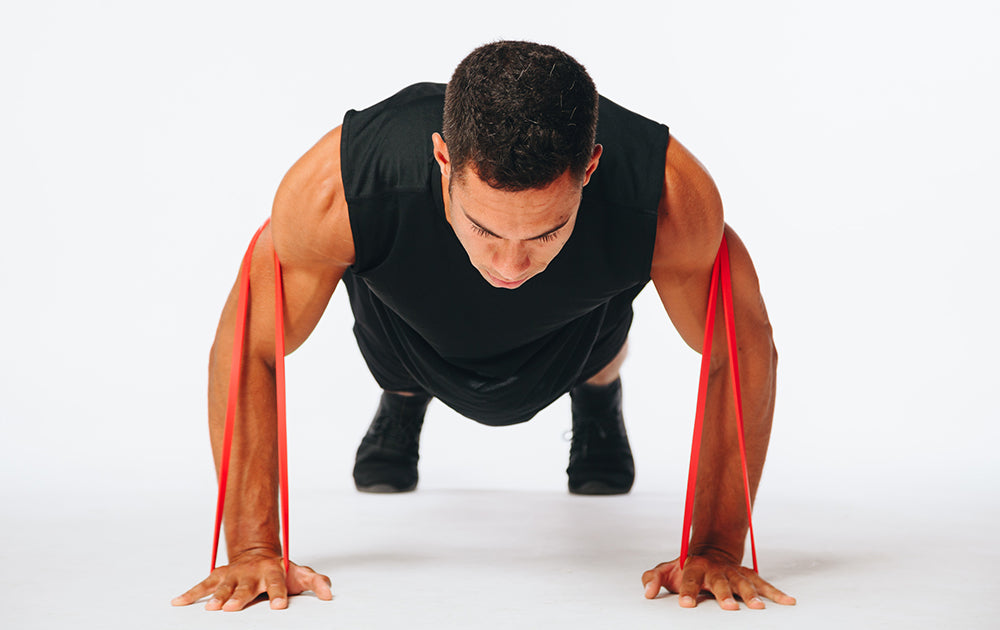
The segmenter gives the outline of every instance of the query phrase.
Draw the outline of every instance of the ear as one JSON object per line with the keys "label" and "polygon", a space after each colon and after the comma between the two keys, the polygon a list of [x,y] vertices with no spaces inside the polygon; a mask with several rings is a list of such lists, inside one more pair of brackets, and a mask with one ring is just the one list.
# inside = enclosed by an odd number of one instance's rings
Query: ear
{"label": "ear", "polygon": [[439,132],[432,133],[433,150],[434,158],[439,165],[442,175],[446,178],[450,179],[451,166],[447,146]]}
{"label": "ear", "polygon": [[591,158],[584,175],[583,182],[583,186],[586,186],[597,167],[601,156],[603,152],[603,148],[601,144],[596,144],[593,151]]}

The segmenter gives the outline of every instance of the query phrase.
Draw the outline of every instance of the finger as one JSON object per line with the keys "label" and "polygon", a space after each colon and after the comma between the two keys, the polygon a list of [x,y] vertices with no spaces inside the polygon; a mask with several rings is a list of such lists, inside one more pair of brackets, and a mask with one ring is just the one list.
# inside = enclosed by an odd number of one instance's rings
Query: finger
{"label": "finger", "polygon": [[283,571],[270,572],[265,579],[266,590],[270,603],[270,609],[282,609],[287,608],[287,587],[285,577]]}
{"label": "finger", "polygon": [[756,588],[761,595],[781,605],[794,605],[798,602],[795,598],[788,595],[778,589],[765,580],[758,578]]}
{"label": "finger", "polygon": [[694,563],[689,563],[683,572],[679,592],[679,604],[681,607],[692,608],[697,605],[697,597],[701,590],[704,578],[704,569]]}
{"label": "finger", "polygon": [[329,601],[333,599],[331,588],[331,580],[327,576],[319,574],[315,574],[312,580],[311,589],[319,599]]}
{"label": "finger", "polygon": [[313,591],[319,599],[326,600],[332,600],[333,596],[330,587],[332,583],[328,577],[318,573],[309,567],[305,566],[293,566],[289,574],[288,586],[290,594],[298,594],[308,590]]}
{"label": "finger", "polygon": [[659,593],[662,586],[662,579],[660,573],[655,570],[650,570],[643,573],[642,580],[644,587],[644,596],[648,599],[654,599]]}
{"label": "finger", "polygon": [[317,573],[308,567],[300,567],[294,576],[294,591],[303,592],[308,590],[314,592],[320,600],[332,600],[331,582],[328,576]]}
{"label": "finger", "polygon": [[235,583],[228,581],[222,583],[216,588],[212,597],[206,604],[205,610],[212,611],[216,611],[221,610],[230,597],[235,587]]}
{"label": "finger", "polygon": [[717,573],[709,577],[708,582],[709,589],[716,599],[720,607],[725,610],[739,610],[739,605],[736,601],[733,595],[728,577],[722,573]]}
{"label": "finger", "polygon": [[750,609],[763,609],[765,606],[752,582],[746,579],[742,579],[737,582],[735,590]]}
{"label": "finger", "polygon": [[[645,588],[652,589],[657,589],[650,595],[646,596],[650,598],[655,597],[659,592],[660,588],[669,588],[668,576],[676,564],[676,561],[659,563],[652,569],[645,571],[642,575],[641,580]],[[656,586],[650,586],[650,585],[655,580]]]}
{"label": "finger", "polygon": [[259,588],[255,588],[249,584],[244,583],[237,586],[229,598],[222,607],[223,611],[232,612],[241,610],[248,604],[255,599],[260,592]]}
{"label": "finger", "polygon": [[174,606],[184,606],[189,605],[210,594],[214,588],[215,578],[210,576],[183,594],[175,598],[170,602]]}

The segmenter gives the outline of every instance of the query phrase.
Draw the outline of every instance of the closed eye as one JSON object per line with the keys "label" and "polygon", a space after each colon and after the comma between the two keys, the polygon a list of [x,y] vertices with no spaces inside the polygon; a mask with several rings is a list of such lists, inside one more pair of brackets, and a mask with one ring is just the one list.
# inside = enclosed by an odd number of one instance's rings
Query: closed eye
{"label": "closed eye", "polygon": [[537,237],[531,240],[541,242],[547,242],[555,240],[558,236],[559,230],[556,230]]}
{"label": "closed eye", "polygon": [[[557,239],[561,230],[569,223],[572,217],[566,216],[560,224],[554,227],[549,231],[543,234],[525,239],[526,241],[544,243],[550,242]],[[481,237],[502,239],[504,238],[492,232],[481,225],[477,221],[471,217],[465,209],[459,205],[459,208],[470,225],[474,234]]]}
{"label": "closed eye", "polygon": [[[474,233],[481,237],[492,238],[502,238],[497,235],[489,231],[470,220],[470,226]],[[530,239],[531,242],[550,242],[556,240],[561,229],[560,227],[550,232]]]}
{"label": "closed eye", "polygon": [[486,230],[474,223],[470,223],[472,229],[476,234],[480,236],[485,237],[499,238],[493,233]]}

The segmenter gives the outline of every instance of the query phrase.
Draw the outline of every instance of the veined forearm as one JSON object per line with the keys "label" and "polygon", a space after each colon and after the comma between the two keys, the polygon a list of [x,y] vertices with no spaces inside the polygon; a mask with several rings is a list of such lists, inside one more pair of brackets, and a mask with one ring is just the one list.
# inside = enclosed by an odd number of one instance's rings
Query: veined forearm
{"label": "veined forearm", "polygon": [[[264,361],[257,358],[245,347],[243,365],[228,476],[224,521],[227,546],[230,559],[247,550],[266,549],[281,553],[278,513],[278,494],[275,382],[273,368]],[[230,377],[233,332],[224,315],[212,353],[209,369],[209,421],[212,447],[217,474],[221,469],[225,421]]]}
{"label": "veined forearm", "polygon": [[[721,552],[738,562],[742,557],[748,525],[745,494],[731,381],[731,364],[727,358],[718,364],[709,379],[708,404],[704,428],[693,519],[691,553],[698,554],[707,551]],[[767,451],[774,408],[777,357],[768,326],[744,326],[739,326],[738,336],[740,340],[739,361],[747,466],[751,497],[755,496],[760,480]],[[715,343],[725,343],[724,335],[716,334]]]}

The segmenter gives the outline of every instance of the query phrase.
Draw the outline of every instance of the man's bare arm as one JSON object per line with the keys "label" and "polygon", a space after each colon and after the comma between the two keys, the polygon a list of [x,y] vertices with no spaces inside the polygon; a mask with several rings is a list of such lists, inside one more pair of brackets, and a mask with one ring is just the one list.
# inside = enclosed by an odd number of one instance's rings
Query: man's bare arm
{"label": "man's bare arm", "polygon": [[[774,409],[776,357],[771,328],[750,256],[733,230],[724,224],[721,199],[708,171],[674,138],[668,146],[664,190],[661,200],[651,277],[672,322],[687,344],[700,352],[703,339],[711,271],[723,234],[728,240],[731,260],[748,467],[751,495],[755,495],[764,465]],[[678,594],[681,606],[695,606],[699,592],[711,592],[725,609],[739,609],[734,594],[753,608],[763,608],[762,596],[787,605],[795,601],[741,565],[748,526],[736,429],[735,411],[729,384],[731,378],[720,299],[713,338],[707,409],[698,473],[690,553],[682,572],[677,561],[662,564],[642,575],[647,597],[655,597],[662,586]]]}
{"label": "man's bare arm", "polygon": [[[312,589],[321,599],[330,599],[329,579],[305,567],[292,565],[286,579],[282,565],[278,517],[274,336],[273,253],[276,249],[281,263],[285,297],[286,353],[290,353],[305,341],[319,320],[342,274],[354,259],[353,242],[340,173],[340,128],[326,135],[289,170],[276,193],[270,225],[263,231],[252,256],[250,299],[244,361],[231,458],[224,519],[230,565],[218,568],[205,580],[172,602],[184,606],[212,594],[207,610],[239,610],[266,591],[274,609],[287,606],[287,596]],[[209,359],[209,420],[211,440],[217,471],[220,466],[238,291],[235,285],[225,304]]]}

